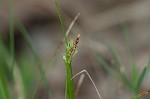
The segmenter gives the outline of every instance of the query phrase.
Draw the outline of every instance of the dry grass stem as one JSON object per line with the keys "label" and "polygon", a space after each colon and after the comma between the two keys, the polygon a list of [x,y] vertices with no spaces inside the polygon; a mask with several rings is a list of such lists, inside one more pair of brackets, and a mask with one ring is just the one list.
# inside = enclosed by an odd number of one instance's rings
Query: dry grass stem
{"label": "dry grass stem", "polygon": [[93,80],[90,75],[86,70],[83,70],[81,71],[75,75],[73,76],[71,80],[72,80],[77,76],[83,73],[86,73],[93,85],[98,95],[99,99],[102,99],[100,94]]}
{"label": "dry grass stem", "polygon": [[79,91],[85,77],[85,74],[81,74],[80,78],[78,82],[77,87],[75,93],[76,97],[78,95]]}

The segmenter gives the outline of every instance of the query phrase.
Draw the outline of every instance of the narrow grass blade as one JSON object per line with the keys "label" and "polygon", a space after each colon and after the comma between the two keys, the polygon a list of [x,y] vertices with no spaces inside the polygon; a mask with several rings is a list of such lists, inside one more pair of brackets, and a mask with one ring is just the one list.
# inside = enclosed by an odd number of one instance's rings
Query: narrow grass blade
{"label": "narrow grass blade", "polygon": [[137,89],[137,94],[139,92],[140,88],[141,85],[144,79],[144,78],[149,71],[150,69],[150,60],[149,63],[148,62],[147,66],[145,66],[142,72],[139,77],[136,87]]}
{"label": "narrow grass blade", "polygon": [[11,99],[10,96],[10,94],[9,94],[6,80],[3,75],[1,71],[0,72],[1,72],[0,75],[0,94],[2,99]]}
{"label": "narrow grass blade", "polygon": [[[19,72],[19,68],[16,66],[15,65],[15,59],[14,61],[13,75],[12,73],[12,68],[9,63],[11,59],[8,49],[7,50],[6,46],[2,40],[0,40],[0,47],[1,49],[0,54],[3,59],[0,59],[0,61],[3,60],[4,61],[2,66],[1,64],[0,67],[0,73],[3,73],[1,74],[0,75],[2,75],[2,77],[1,77],[5,83],[5,86],[4,84],[3,87],[0,87],[1,88],[5,87],[6,84],[6,86],[8,90],[9,91],[8,85],[9,87],[8,80],[13,80],[14,81],[13,84],[17,85],[13,88],[17,89],[15,90],[16,94],[18,93],[17,97],[14,98],[19,99],[24,99],[24,97],[22,87],[24,86],[20,86],[21,83],[20,84],[16,83],[16,80],[19,80],[14,78],[17,76],[18,78],[20,75],[21,74],[14,75],[14,74],[18,72],[15,71],[17,67]],[[20,83],[21,82],[23,81],[20,79]],[[8,93],[9,95],[6,96],[10,97],[8,96],[10,95],[8,91]],[[19,89],[21,90],[18,90]]]}
{"label": "narrow grass blade", "polygon": [[[40,60],[40,59],[37,54],[34,50],[32,46],[32,41],[27,31],[23,25],[22,23],[17,20],[17,26],[20,32],[23,36],[25,39],[25,40],[32,52],[35,60],[37,63],[38,68],[41,76],[42,78],[43,81],[44,79],[45,85],[47,87],[45,87],[47,91],[48,94],[49,96],[50,91],[50,90],[48,86],[48,81],[45,77],[43,67],[45,66],[42,66],[42,64]],[[32,95],[32,99],[34,99],[35,96],[40,84],[39,83],[36,89],[35,89],[33,93],[35,93]],[[50,95],[49,97],[48,95],[49,98],[50,99]]]}
{"label": "narrow grass blade", "polygon": [[27,44],[31,50],[36,62],[37,62],[38,66],[38,68],[41,74],[43,73],[42,63],[41,62],[38,56],[34,50],[32,46],[32,40],[27,31],[21,22],[17,21],[17,26],[20,32],[23,36]]}
{"label": "narrow grass blade", "polygon": [[0,55],[1,53],[0,58],[0,95],[2,99],[11,99],[10,92],[9,94],[9,89],[7,84],[8,84],[6,80],[7,77],[6,76],[4,72],[5,65],[4,67],[5,64],[3,63],[5,62],[2,51],[0,48]]}
{"label": "narrow grass blade", "polygon": [[118,73],[116,72],[118,71],[113,70],[104,60],[101,55],[95,55],[95,56],[97,60],[104,69],[108,71],[107,72],[116,77],[119,77]]}
{"label": "narrow grass blade", "polygon": [[28,33],[28,32],[25,28],[23,24],[18,20],[16,20],[16,25],[20,32],[24,38],[26,42],[32,51],[33,51],[32,44],[32,40]]}
{"label": "narrow grass blade", "polygon": [[119,71],[117,71],[111,68],[104,60],[100,55],[95,56],[98,58],[96,58],[102,67],[106,70],[107,70],[107,72],[116,77],[122,80],[124,84],[126,84],[130,89],[134,90],[134,88],[132,84],[128,79],[125,74]]}
{"label": "narrow grass blade", "polygon": [[58,6],[57,0],[54,0],[54,1],[57,11],[60,21],[62,29],[62,31],[64,34],[65,42],[67,46],[68,41],[67,43],[67,39],[65,29],[64,23],[62,18],[60,10]]}
{"label": "narrow grass blade", "polygon": [[114,64],[112,65],[117,66],[118,75],[120,75],[120,77],[125,85],[126,85],[131,89],[133,89],[133,86],[126,76],[126,74],[124,73],[125,72],[120,69],[125,67],[122,67],[122,63],[118,54],[111,45],[107,46],[109,47],[109,50],[111,54],[113,61],[114,59]]}
{"label": "narrow grass blade", "polygon": [[10,53],[11,63],[10,61],[11,69],[11,73],[13,70],[14,66],[14,62],[15,58],[14,60],[15,56],[14,45],[14,13],[13,8],[14,10],[14,1],[12,0],[10,0],[10,15],[9,19],[10,21],[9,28],[10,32],[9,30],[10,34]]}
{"label": "narrow grass blade", "polygon": [[121,62],[119,54],[116,52],[116,48],[115,50],[114,47],[111,45],[108,46],[109,50],[110,54],[111,53],[112,58],[114,62],[114,64],[112,65],[116,66],[119,71],[120,71],[122,64],[122,62]]}
{"label": "narrow grass blade", "polygon": [[138,69],[134,58],[133,55],[130,42],[129,36],[128,33],[129,35],[127,24],[125,23],[123,23],[122,26],[124,36],[126,44],[126,46],[128,54],[130,60],[132,73],[133,78],[132,76],[133,80],[132,82],[135,84],[133,85],[136,85],[137,80],[139,76],[138,71]]}
{"label": "narrow grass blade", "polygon": [[133,91],[135,91],[135,90],[134,86],[124,73],[119,73],[121,79],[124,84]]}
{"label": "narrow grass blade", "polygon": [[140,76],[139,77],[136,87],[137,91],[136,89],[137,92],[135,93],[138,93],[141,85],[143,81],[146,74],[147,68],[148,67],[145,67],[142,72]]}

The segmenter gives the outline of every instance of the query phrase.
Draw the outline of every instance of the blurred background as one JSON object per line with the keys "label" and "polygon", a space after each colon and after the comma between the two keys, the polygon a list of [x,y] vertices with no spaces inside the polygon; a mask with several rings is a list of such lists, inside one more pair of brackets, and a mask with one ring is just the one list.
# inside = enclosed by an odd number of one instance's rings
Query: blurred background
{"label": "blurred background", "polygon": [[[78,52],[73,61],[73,73],[74,75],[84,69],[86,69],[94,81],[103,99],[129,99],[134,95],[145,90],[150,90],[150,73],[148,73],[149,68],[144,67],[149,67],[150,37],[150,0],[57,0],[62,15],[66,31],[76,14],[81,13],[74,25],[67,39],[75,39],[79,33],[81,35],[78,47]],[[5,90],[4,93],[9,94],[12,99],[63,99],[65,94],[65,82],[66,78],[65,65],[62,56],[65,52],[64,44],[61,43],[64,37],[54,1],[52,0],[0,0],[0,73],[1,71],[0,78],[0,99],[4,99],[3,90]],[[85,78],[77,95],[76,94],[76,99],[99,99],[99,98],[88,76],[85,76]],[[77,84],[80,77],[79,76],[74,79],[76,89]],[[150,95],[146,95],[142,99],[149,99]],[[5,84],[9,88],[3,88]],[[7,97],[6,99],[11,99]]]}

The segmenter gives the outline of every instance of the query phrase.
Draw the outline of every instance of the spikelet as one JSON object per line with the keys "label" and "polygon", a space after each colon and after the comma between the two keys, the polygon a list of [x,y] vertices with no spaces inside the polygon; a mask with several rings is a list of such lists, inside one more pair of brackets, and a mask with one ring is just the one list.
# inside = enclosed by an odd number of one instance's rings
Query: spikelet
{"label": "spikelet", "polygon": [[66,52],[64,56],[63,57],[64,61],[67,62],[71,62],[72,60],[72,59],[77,52],[77,49],[76,49],[79,42],[80,36],[80,35],[79,33],[77,37],[73,42],[72,40],[69,42],[68,43],[66,46]]}

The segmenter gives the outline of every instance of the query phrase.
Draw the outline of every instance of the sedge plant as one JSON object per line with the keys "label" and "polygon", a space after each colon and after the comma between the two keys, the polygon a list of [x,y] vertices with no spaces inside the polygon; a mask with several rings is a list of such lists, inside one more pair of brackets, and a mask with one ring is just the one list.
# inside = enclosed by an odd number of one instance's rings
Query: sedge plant
{"label": "sedge plant", "polygon": [[[75,17],[73,21],[70,25],[70,26],[67,31],[68,32],[65,32],[64,25],[60,11],[56,0],[54,0],[55,2],[55,6],[56,4],[57,11],[60,21],[62,29],[62,30],[64,33],[66,53],[63,55],[63,59],[66,66],[66,84],[65,99],[75,99],[75,95],[77,95],[79,91],[81,85],[85,76],[83,73],[87,74],[87,75],[92,83],[98,95],[99,99],[102,99],[100,94],[92,78],[89,73],[85,70],[83,70],[79,72],[73,76],[72,71],[72,60],[75,55],[76,55],[77,51],[76,46],[77,48],[78,41],[79,43],[80,34],[78,34],[77,38],[73,41],[74,40],[70,40],[68,43],[67,37],[66,37],[69,33],[75,21],[78,17],[80,14],[79,12],[76,17]],[[80,75],[81,74],[78,84],[75,94],[74,91],[74,81],[73,81],[76,76]]]}
{"label": "sedge plant", "polygon": [[63,34],[64,32],[65,44],[65,50],[66,48],[65,52],[66,51],[64,55],[63,54],[63,58],[66,68],[66,88],[65,95],[65,99],[75,99],[74,88],[74,82],[72,78],[73,77],[72,70],[72,60],[75,55],[76,55],[77,51],[77,50],[76,48],[79,41],[79,39],[80,35],[79,34],[75,40],[73,40],[75,41],[71,40],[68,42],[66,35],[65,28],[61,14],[60,10],[58,6],[58,4],[56,0],[54,0],[56,7],[57,11],[60,21],[62,29]]}

